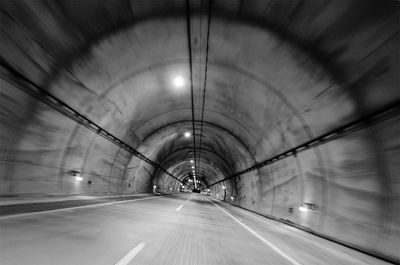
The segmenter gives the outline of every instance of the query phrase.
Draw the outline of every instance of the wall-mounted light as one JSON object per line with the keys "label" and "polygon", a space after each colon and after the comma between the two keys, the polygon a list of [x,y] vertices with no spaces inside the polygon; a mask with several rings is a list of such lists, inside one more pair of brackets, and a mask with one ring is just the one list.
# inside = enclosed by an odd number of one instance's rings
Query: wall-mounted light
{"label": "wall-mounted light", "polygon": [[308,212],[312,210],[317,210],[318,208],[318,206],[316,204],[312,203],[303,203],[303,204],[299,206],[299,211],[304,212]]}
{"label": "wall-mounted light", "polygon": [[309,211],[308,208],[304,207],[305,206],[300,206],[299,209],[299,211],[304,212],[308,212]]}
{"label": "wall-mounted light", "polygon": [[79,182],[83,181],[83,176],[81,172],[75,170],[71,170],[69,173],[75,178],[75,181]]}
{"label": "wall-mounted light", "polygon": [[80,176],[76,176],[75,179],[75,180],[79,182],[83,181],[83,177],[79,175]]}

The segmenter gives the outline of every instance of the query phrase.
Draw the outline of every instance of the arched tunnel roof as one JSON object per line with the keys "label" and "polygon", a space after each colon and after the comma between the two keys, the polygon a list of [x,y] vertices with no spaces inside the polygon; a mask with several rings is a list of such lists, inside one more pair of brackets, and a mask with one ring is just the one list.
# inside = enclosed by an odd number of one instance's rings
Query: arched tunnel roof
{"label": "arched tunnel roof", "polygon": [[[46,40],[52,39],[52,49],[43,50],[41,66],[34,72],[22,69],[31,73],[29,77],[42,84],[53,94],[112,133],[139,148],[143,141],[157,130],[160,138],[168,139],[160,130],[169,125],[169,139],[157,148],[152,146],[143,151],[159,163],[163,164],[165,159],[177,149],[193,147],[192,141],[178,139],[179,132],[192,129],[186,123],[191,120],[190,81],[192,77],[193,89],[196,145],[199,149],[206,148],[219,157],[224,157],[225,168],[221,169],[225,174],[238,171],[313,138],[337,126],[384,105],[394,97],[384,98],[388,93],[381,94],[378,98],[371,89],[354,97],[355,84],[348,78],[355,69],[346,66],[346,59],[352,63],[357,55],[362,59],[351,37],[341,40],[348,43],[346,52],[331,56],[339,44],[334,42],[321,41],[315,26],[331,26],[332,35],[342,29],[341,36],[352,29],[342,28],[340,23],[330,24],[329,18],[321,18],[322,24],[318,20],[299,28],[307,16],[301,16],[302,12],[317,12],[314,7],[294,1],[280,4],[260,1],[258,5],[265,8],[255,9],[255,4],[241,4],[239,14],[237,2],[214,1],[210,11],[210,21],[208,21],[208,6],[193,2],[190,13],[191,51],[188,46],[187,14],[184,1],[174,1],[167,5],[144,4],[140,1],[125,2],[120,0],[113,3],[100,2],[80,3],[65,1],[47,5],[32,5],[22,6],[18,13],[14,13],[15,6],[7,3],[3,12],[9,16],[21,17],[25,13],[34,19],[35,13],[47,10],[55,22],[53,31],[44,32],[38,25],[29,27],[38,44],[47,44]],[[318,9],[319,13],[333,10],[344,17],[353,3],[349,3],[331,8],[327,2]],[[174,87],[173,78],[177,76],[183,76],[185,84],[180,88]],[[247,160],[239,166],[235,160],[246,152]],[[287,8],[278,19],[274,20],[275,12],[279,8]],[[263,19],[266,12],[274,13],[269,19]],[[192,58],[192,74],[189,67],[189,53]],[[389,4],[378,7],[385,10],[390,8]],[[63,10],[61,16],[51,10]],[[390,33],[397,29],[382,28]],[[179,162],[168,160],[168,166]],[[231,140],[226,141],[225,136],[228,132]],[[378,44],[371,42],[371,50]],[[202,126],[203,122],[216,126]],[[43,21],[32,21],[34,25]],[[25,18],[20,24],[28,23]],[[98,22],[101,13],[103,18]]]}
{"label": "arched tunnel roof", "polygon": [[[181,185],[165,171],[183,182],[194,168],[203,188],[315,139],[342,126],[399,102],[399,6],[397,1],[230,1],[224,0],[202,1],[97,1],[1,1],[1,43],[0,57],[5,121],[3,143],[11,160],[25,161],[22,167],[4,165],[4,194],[41,193],[124,193],[149,191],[158,182],[169,188]],[[312,177],[300,185],[302,195],[330,205],[326,186],[340,184],[352,189],[354,184],[336,182],[328,165],[336,163],[330,155],[336,152],[348,158],[353,156],[344,146],[313,149],[299,159],[308,165],[301,169]],[[251,195],[245,207],[252,208],[271,187],[286,185],[294,171],[291,166],[299,162],[295,155],[291,159],[257,171],[241,184],[237,177],[222,182],[233,195],[258,186],[267,185]],[[77,123],[15,88],[27,85],[15,80],[21,77],[63,102],[78,113],[159,166],[159,170],[116,144],[100,137],[96,130],[88,131],[83,123]],[[96,190],[79,189],[67,178],[70,170],[77,170],[95,178]],[[366,184],[361,189],[379,193],[389,192],[389,186],[382,183],[376,192],[374,184]],[[278,172],[274,184],[270,178],[280,166],[287,168],[285,172]],[[307,193],[307,181],[319,191]],[[368,133],[360,142],[372,142]],[[176,77],[181,78],[181,84],[173,83]],[[374,183],[388,181],[374,178]]]}

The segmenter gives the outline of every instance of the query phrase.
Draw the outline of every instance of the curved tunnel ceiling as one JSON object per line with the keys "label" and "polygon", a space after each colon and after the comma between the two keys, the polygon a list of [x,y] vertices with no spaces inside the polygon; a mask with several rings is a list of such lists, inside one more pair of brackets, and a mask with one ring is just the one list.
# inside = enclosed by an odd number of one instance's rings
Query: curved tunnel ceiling
{"label": "curved tunnel ceiling", "polygon": [[[399,120],[398,112],[388,118],[384,111],[399,105],[400,40],[399,25],[400,10],[398,1],[266,1],[262,0],[162,1],[119,0],[111,1],[66,1],[1,1],[0,46],[0,119],[1,123],[0,140],[0,191],[2,195],[35,194],[127,194],[151,192],[158,184],[168,191],[179,189],[180,181],[185,181],[190,173],[196,149],[196,173],[203,187],[224,180],[210,188],[212,193],[229,197],[230,202],[262,214],[289,221],[371,252],[398,258],[400,212],[399,205]],[[81,114],[119,139],[113,141],[102,136],[98,131],[57,112],[51,104],[43,104],[40,98],[48,92],[75,109],[70,113]],[[319,209],[307,217],[295,210],[304,203],[315,204]],[[85,177],[85,185],[77,185],[70,174],[79,170]],[[160,168],[138,157],[136,150],[177,177],[177,181]],[[39,96],[26,93],[27,88],[42,88]],[[176,87],[173,80],[178,76],[182,77],[184,86]],[[334,129],[335,136],[324,142],[324,134]],[[121,140],[131,148],[121,148]],[[228,176],[237,174],[235,178],[223,180]],[[287,157],[281,154],[293,150]],[[292,148],[301,146],[302,152]],[[361,123],[350,123],[360,118]]]}
{"label": "curved tunnel ceiling", "polygon": [[[139,149],[161,164],[176,149],[190,147],[190,141],[178,143],[175,149],[169,147],[172,142],[164,142],[164,146],[143,148],[143,141],[159,129],[174,123],[179,132],[183,122],[191,120],[190,81],[192,77],[194,105],[194,119],[201,122],[195,126],[196,146],[210,147],[217,156],[225,158],[224,174],[238,171],[293,147],[387,103],[391,98],[377,97],[373,90],[356,94],[348,76],[353,69],[343,64],[343,58],[331,56],[336,43],[325,43],[315,46],[308,39],[318,35],[318,28],[323,26],[317,20],[306,27],[298,27],[307,20],[300,15],[306,11],[317,14],[334,10],[337,16],[349,19],[354,3],[350,1],[340,7],[333,3],[323,3],[318,7],[295,1],[281,4],[273,4],[266,1],[254,1],[250,4],[227,1],[213,1],[211,6],[205,3],[193,1],[187,14],[186,1],[171,1],[168,6],[152,3],[145,4],[140,1],[118,1],[114,4],[102,2],[98,6],[88,3],[77,5],[69,0],[45,5],[5,4],[5,21],[9,17],[33,17],[45,10],[63,10],[50,33],[58,32],[59,42],[66,41],[59,49],[76,47],[69,59],[56,61],[55,66],[47,77],[42,74],[32,76],[32,80],[43,80],[51,93],[60,98],[107,130]],[[101,27],[92,27],[85,20],[96,19],[107,12],[109,20],[102,22]],[[236,160],[237,156],[236,145],[246,149],[247,161],[239,164]],[[224,130],[209,132],[207,125],[201,132],[202,120]],[[172,81],[178,75],[184,78],[184,87],[175,88]],[[64,148],[68,148],[80,127],[76,124]],[[333,23],[329,17],[323,21],[334,28],[343,28],[340,22]],[[383,13],[393,13],[389,4],[376,7]],[[238,142],[225,141],[223,131],[230,133]],[[191,32],[190,51],[188,44],[188,18]],[[369,10],[359,14],[359,19],[367,19]],[[47,66],[44,53],[41,69],[52,69]],[[390,34],[394,28],[378,28]],[[38,30],[36,26],[30,27],[22,20],[24,27]],[[348,41],[350,48],[355,51],[354,42]],[[193,73],[189,73],[191,56]],[[50,39],[41,32],[38,37]],[[72,35],[81,31],[86,33],[78,36]],[[178,162],[169,160],[168,166]],[[268,20],[263,12],[270,14]],[[370,104],[372,95],[375,104]],[[359,54],[355,52],[350,60]],[[331,34],[341,35],[332,30]],[[77,10],[87,10],[83,14]],[[61,24],[69,26],[61,29]],[[318,36],[313,43],[318,44]]]}
{"label": "curved tunnel ceiling", "polygon": [[[209,126],[204,126],[201,138],[203,147],[211,149],[221,157],[225,157],[225,165],[232,170],[220,169],[226,174],[238,171],[257,161],[267,158],[303,142],[355,116],[354,103],[344,88],[332,79],[331,75],[297,47],[287,42],[282,42],[281,38],[267,29],[244,22],[233,21],[212,17],[210,29],[206,92],[204,99],[204,121],[224,129],[211,131]],[[193,147],[192,141],[176,141],[172,137],[158,148],[153,145],[143,149],[143,140],[163,126],[175,124],[171,132],[190,131],[191,127],[183,123],[191,119],[189,56],[185,16],[147,20],[110,36],[93,46],[54,81],[50,87],[53,93],[115,135],[121,136],[134,146],[139,147],[151,158],[162,164],[175,149]],[[198,37],[206,35],[201,28],[199,33],[193,30],[192,41],[194,103],[194,116],[199,122],[195,126],[197,138],[196,145],[199,149],[202,102],[205,75],[205,40]],[[237,151],[228,151],[241,143],[254,160],[237,166]],[[183,76],[184,82],[183,87],[174,87],[173,80],[175,76]],[[230,133],[238,142],[226,142],[224,132]],[[199,20],[206,21],[207,17],[195,16],[193,26]],[[168,161],[168,167],[181,161]],[[329,114],[335,109],[336,116]]]}
{"label": "curved tunnel ceiling", "polygon": [[[373,104],[362,103],[372,100],[358,97],[375,93],[359,93],[355,98],[351,81],[346,77],[348,68],[343,67],[338,71],[339,62],[321,45],[317,48],[307,43],[306,38],[312,35],[312,27],[299,30],[296,24],[284,25],[285,20],[295,18],[262,19],[263,13],[255,6],[269,8],[269,3],[261,1],[239,6],[228,1],[213,1],[211,8],[198,2],[191,3],[190,27],[191,37],[189,51],[186,5],[185,1],[173,1],[168,7],[150,4],[146,7],[138,1],[129,1],[135,19],[132,23],[120,5],[103,4],[91,13],[98,15],[103,8],[118,22],[116,27],[103,26],[108,30],[82,28],[91,38],[84,41],[76,56],[69,60],[57,62],[59,66],[45,79],[50,92],[112,133],[140,150],[158,163],[171,167],[180,161],[167,158],[178,149],[193,148],[191,141],[176,141],[169,130],[164,132],[171,137],[162,144],[146,146],[146,139],[161,128],[174,125],[173,131],[191,130],[184,124],[192,119],[190,95],[190,81],[192,77],[194,114],[195,124],[196,148],[204,146],[220,157],[224,157],[223,166],[219,160],[217,166],[225,176],[241,170],[324,133],[338,125],[354,119],[369,111],[365,106],[372,110],[389,101],[381,97]],[[62,8],[65,16],[72,15],[76,24],[82,22],[75,3],[66,1],[50,5],[50,9]],[[336,13],[346,17],[350,2],[342,7],[335,6]],[[293,11],[304,6],[293,1],[282,5]],[[173,80],[176,76],[181,76],[185,82],[181,88],[174,87]],[[76,124],[65,147],[69,147],[79,129]],[[328,3],[317,11],[310,7],[310,12],[333,9]],[[201,129],[203,121],[223,130],[211,130],[208,125]],[[43,7],[39,5],[27,8],[36,13]],[[22,14],[15,14],[13,7],[9,5],[7,12],[18,17]],[[235,141],[225,140],[227,131]],[[190,56],[194,73],[190,74]],[[386,6],[381,8],[385,11],[391,9]]]}

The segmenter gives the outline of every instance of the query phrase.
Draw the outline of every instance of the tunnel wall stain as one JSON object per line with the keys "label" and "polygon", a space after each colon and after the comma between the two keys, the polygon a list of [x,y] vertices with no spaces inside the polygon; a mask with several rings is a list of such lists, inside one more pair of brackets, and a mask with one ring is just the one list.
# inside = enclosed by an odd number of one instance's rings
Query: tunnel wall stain
{"label": "tunnel wall stain", "polygon": [[[399,207],[399,199],[400,189],[398,184],[400,179],[398,159],[400,151],[400,144],[397,136],[400,132],[400,115],[373,125],[363,130],[318,146],[325,166],[322,172],[314,149],[298,153],[295,157],[288,157],[263,168],[255,173],[248,173],[240,178],[238,185],[238,194],[234,194],[238,199],[234,204],[273,218],[294,223],[318,233],[362,249],[375,254],[400,259],[395,246],[399,244],[400,230],[398,224],[400,220]],[[248,195],[254,193],[255,186],[248,183],[254,181],[254,176],[259,174],[266,180],[261,188],[263,200],[255,201]],[[300,212],[299,207],[304,203],[313,203],[318,207],[308,212]]]}
{"label": "tunnel wall stain", "polygon": [[[2,184],[1,195],[58,194],[107,194],[120,192],[120,180],[124,174],[125,166],[129,161],[131,155],[103,138],[97,136],[92,132],[82,127],[74,130],[76,123],[45,105],[37,102],[35,110],[29,112],[29,105],[32,98],[27,98],[20,94],[18,88],[4,82],[1,88],[1,95],[14,95],[13,99],[3,103],[1,108],[2,118],[2,130],[1,145],[8,148],[1,148],[2,161],[1,166],[1,178]],[[82,183],[77,183],[71,171],[76,171],[82,173],[83,179]],[[24,116],[28,116],[29,120],[20,120]]]}

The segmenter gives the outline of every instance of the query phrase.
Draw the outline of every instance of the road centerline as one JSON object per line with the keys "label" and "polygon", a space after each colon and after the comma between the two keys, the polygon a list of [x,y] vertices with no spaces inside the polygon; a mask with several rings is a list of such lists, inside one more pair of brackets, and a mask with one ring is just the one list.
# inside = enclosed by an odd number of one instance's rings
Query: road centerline
{"label": "road centerline", "polygon": [[144,248],[145,244],[142,242],[136,246],[130,251],[122,258],[116,263],[114,264],[117,265],[125,265],[129,264],[130,261]]}

